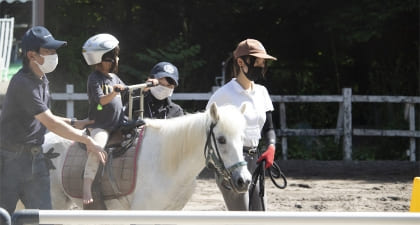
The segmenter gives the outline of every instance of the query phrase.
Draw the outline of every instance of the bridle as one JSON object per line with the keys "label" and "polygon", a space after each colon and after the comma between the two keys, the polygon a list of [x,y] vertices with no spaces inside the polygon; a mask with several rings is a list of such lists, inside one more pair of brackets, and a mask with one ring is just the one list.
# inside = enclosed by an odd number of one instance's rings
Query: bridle
{"label": "bridle", "polygon": [[[222,180],[229,183],[230,188],[232,188],[236,191],[236,187],[232,182],[232,172],[237,168],[248,165],[246,161],[241,161],[236,163],[228,168],[226,168],[222,158],[219,151],[215,136],[213,130],[217,123],[211,123],[209,131],[207,135],[206,143],[204,147],[204,154],[206,162],[206,167],[215,171],[218,176],[217,177]],[[213,147],[212,142],[213,142],[215,149]]]}

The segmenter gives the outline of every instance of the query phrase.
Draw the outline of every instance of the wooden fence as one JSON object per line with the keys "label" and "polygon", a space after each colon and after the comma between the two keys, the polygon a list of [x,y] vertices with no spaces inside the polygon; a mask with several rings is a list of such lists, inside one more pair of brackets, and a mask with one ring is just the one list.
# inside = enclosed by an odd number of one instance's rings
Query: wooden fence
{"label": "wooden fence", "polygon": [[[287,137],[292,136],[334,136],[338,139],[343,136],[343,160],[352,160],[352,136],[372,136],[395,137],[405,137],[409,138],[409,155],[410,161],[416,161],[416,138],[420,138],[420,131],[416,131],[415,126],[415,104],[420,104],[420,97],[408,96],[382,96],[360,95],[352,95],[352,90],[349,88],[342,88],[342,95],[271,95],[272,101],[279,103],[279,110],[280,120],[279,129],[276,130],[277,136],[281,139],[282,153],[283,160],[287,160],[287,153],[288,149],[287,142]],[[352,103],[398,103],[405,104],[406,108],[406,115],[409,125],[409,130],[389,130],[367,129],[354,129],[352,126]],[[337,118],[337,125],[335,129],[293,129],[287,128],[286,117],[286,103],[330,103],[334,102],[339,104],[339,110]],[[66,114],[69,118],[74,116],[74,101],[81,100],[87,100],[87,93],[74,93],[73,85],[70,84],[66,86],[66,93],[52,93],[52,100],[65,100],[67,104]],[[212,93],[173,93],[172,100],[207,101]]]}
{"label": "wooden fence", "polygon": [[[271,96],[273,102],[279,102],[280,122],[280,129],[277,130],[277,136],[281,137],[282,153],[283,159],[287,159],[287,136],[336,136],[336,138],[343,137],[343,160],[352,160],[352,136],[374,136],[397,137],[409,137],[409,155],[410,161],[416,161],[416,138],[420,138],[420,131],[415,131],[415,104],[420,104],[420,97],[404,96],[378,96],[356,95],[352,95],[352,90],[349,88],[344,88],[341,95],[330,95],[308,96],[301,95],[297,96],[290,95],[284,96]],[[407,117],[409,125],[409,130],[389,130],[367,129],[356,129],[352,127],[352,103],[399,103],[406,104]],[[339,112],[337,118],[337,125],[335,129],[288,129],[286,123],[286,103],[312,103],[318,103],[335,102],[339,103]]]}

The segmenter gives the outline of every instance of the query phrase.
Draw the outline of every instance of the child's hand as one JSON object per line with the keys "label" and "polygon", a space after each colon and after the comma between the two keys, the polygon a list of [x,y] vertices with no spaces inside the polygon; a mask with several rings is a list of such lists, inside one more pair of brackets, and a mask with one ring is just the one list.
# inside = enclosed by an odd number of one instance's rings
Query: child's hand
{"label": "child's hand", "polygon": [[124,91],[126,89],[125,85],[121,84],[115,84],[113,87],[113,91],[118,93]]}

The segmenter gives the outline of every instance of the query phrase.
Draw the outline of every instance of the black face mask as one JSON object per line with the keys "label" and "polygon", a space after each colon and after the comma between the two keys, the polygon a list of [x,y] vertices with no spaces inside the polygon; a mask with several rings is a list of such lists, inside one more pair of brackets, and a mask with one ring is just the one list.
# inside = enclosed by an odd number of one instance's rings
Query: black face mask
{"label": "black face mask", "polygon": [[246,64],[248,68],[248,72],[246,74],[244,71],[245,76],[251,81],[255,81],[263,77],[265,71],[263,67],[255,67],[254,65],[256,58],[254,57],[252,57],[249,64],[246,61],[246,59],[243,59],[245,64]]}
{"label": "black face mask", "polygon": [[243,74],[251,81],[255,81],[263,77],[263,72],[264,68],[260,67],[256,67],[252,66],[253,67],[248,66],[248,72]]}

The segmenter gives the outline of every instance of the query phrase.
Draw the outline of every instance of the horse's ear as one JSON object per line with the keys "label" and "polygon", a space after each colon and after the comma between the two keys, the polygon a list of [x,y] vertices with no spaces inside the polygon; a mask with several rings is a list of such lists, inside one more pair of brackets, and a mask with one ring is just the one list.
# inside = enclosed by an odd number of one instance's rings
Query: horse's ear
{"label": "horse's ear", "polygon": [[216,122],[219,120],[218,110],[217,108],[217,104],[214,102],[213,102],[210,107],[210,114],[212,119]]}
{"label": "horse's ear", "polygon": [[245,113],[246,107],[246,103],[242,103],[240,107],[240,111],[243,115]]}

